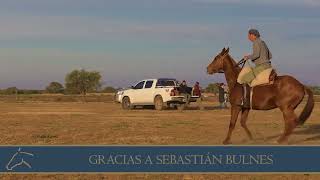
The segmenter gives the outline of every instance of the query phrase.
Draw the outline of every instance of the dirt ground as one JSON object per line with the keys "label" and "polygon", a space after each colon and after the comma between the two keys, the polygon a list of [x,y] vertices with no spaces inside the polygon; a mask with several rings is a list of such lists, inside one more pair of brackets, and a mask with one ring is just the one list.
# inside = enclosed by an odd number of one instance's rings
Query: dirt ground
{"label": "dirt ground", "polygon": [[[217,102],[204,102],[205,110],[198,110],[194,106],[184,111],[172,110],[156,111],[152,109],[138,109],[127,111],[122,110],[119,104],[111,102],[25,102],[15,103],[1,102],[0,107],[0,130],[1,134],[0,145],[15,145],[19,144],[36,145],[78,144],[85,145],[109,145],[113,144],[124,145],[221,145],[226,135],[230,117],[230,109],[216,109]],[[180,174],[99,174],[35,175],[22,175],[9,174],[0,176],[1,179],[256,179],[320,179],[320,175],[312,174],[287,175],[281,174],[276,175],[242,174],[196,174],[192,175]],[[249,116],[248,125],[255,139],[250,142],[238,122],[232,137],[232,143],[239,145],[267,145],[276,144],[276,140],[282,132],[284,124],[281,112],[277,110],[269,111],[252,111]],[[320,124],[318,118],[320,114],[320,104],[316,103],[313,113],[304,126],[297,128],[289,141],[289,145],[304,144],[320,144]],[[297,112],[300,112],[302,107],[298,107]]]}

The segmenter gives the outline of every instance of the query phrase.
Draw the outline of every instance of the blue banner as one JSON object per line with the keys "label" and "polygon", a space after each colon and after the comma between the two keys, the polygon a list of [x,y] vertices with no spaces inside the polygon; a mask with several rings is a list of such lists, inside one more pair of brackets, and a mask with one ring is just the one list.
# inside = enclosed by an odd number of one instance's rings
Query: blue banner
{"label": "blue banner", "polygon": [[153,172],[229,172],[320,172],[320,146],[0,146],[0,172],[36,172],[53,172]]}

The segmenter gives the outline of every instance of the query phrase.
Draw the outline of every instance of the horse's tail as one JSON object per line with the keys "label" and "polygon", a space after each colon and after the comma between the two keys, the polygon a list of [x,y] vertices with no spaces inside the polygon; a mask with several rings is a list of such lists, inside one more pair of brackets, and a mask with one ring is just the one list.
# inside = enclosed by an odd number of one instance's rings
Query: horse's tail
{"label": "horse's tail", "polygon": [[303,125],[305,122],[310,116],[313,110],[314,106],[314,99],[312,91],[308,88],[305,87],[305,91],[308,95],[308,99],[306,104],[298,119],[298,123],[299,125]]}

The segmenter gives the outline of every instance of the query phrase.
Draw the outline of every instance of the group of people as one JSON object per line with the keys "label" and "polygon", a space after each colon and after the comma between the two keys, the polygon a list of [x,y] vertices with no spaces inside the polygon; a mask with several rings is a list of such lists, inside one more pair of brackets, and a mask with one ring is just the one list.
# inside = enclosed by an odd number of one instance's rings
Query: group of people
{"label": "group of people", "polygon": [[201,96],[201,88],[199,82],[196,82],[192,88],[187,86],[187,84],[185,80],[183,80],[179,87],[179,90],[180,94],[189,94],[193,96]]}
{"label": "group of people", "polygon": [[[196,82],[192,88],[187,86],[187,84],[185,80],[183,80],[179,87],[179,92],[180,94],[185,96],[188,103],[191,95],[193,96],[197,96],[201,97],[201,90],[200,83],[198,82]],[[217,83],[219,95],[219,101],[220,105],[219,108],[228,108],[227,103],[229,99],[228,93],[229,93],[228,87],[226,84],[222,83]]]}
{"label": "group of people", "polygon": [[196,82],[192,88],[187,86],[187,84],[185,80],[183,80],[179,87],[179,92],[180,94],[185,96],[186,101],[189,102],[190,97],[191,95],[193,96],[197,96],[201,97],[201,90],[200,83],[198,82]]}

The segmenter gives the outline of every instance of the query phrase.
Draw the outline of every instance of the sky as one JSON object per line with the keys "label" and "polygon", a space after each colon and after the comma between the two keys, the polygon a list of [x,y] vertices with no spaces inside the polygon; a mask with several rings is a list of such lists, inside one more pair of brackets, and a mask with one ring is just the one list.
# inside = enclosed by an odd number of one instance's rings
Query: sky
{"label": "sky", "polygon": [[103,86],[128,87],[143,79],[152,78],[175,78],[188,81],[190,86],[197,80],[203,87],[209,83],[225,81],[223,75],[206,75],[206,67],[211,62],[211,58],[219,53],[223,47],[230,47],[230,53],[234,59],[239,60],[243,55],[252,51],[252,44],[247,39],[247,31],[251,28],[257,28],[268,45],[273,55],[272,63],[280,75],[285,74],[292,75],[302,82],[309,85],[320,85],[320,47],[320,0],[171,0],[23,0],[0,0],[0,89],[15,86],[21,89],[43,89],[52,81],[64,82],[65,75],[75,69],[82,69],[99,71],[102,75]]}

